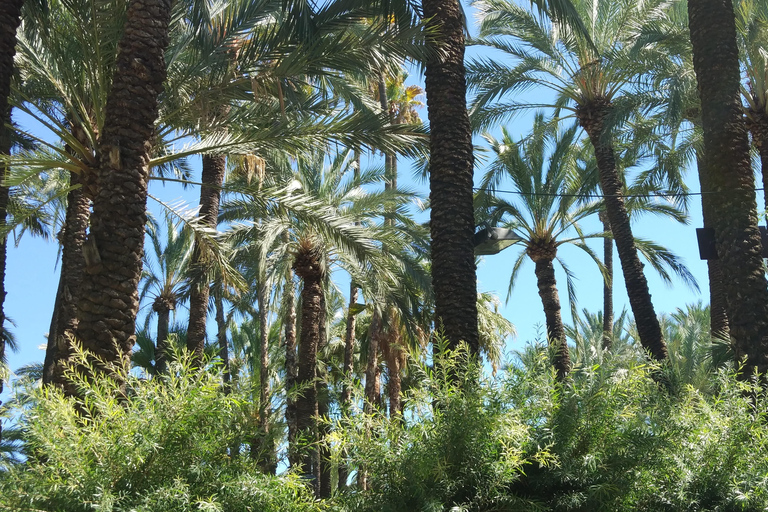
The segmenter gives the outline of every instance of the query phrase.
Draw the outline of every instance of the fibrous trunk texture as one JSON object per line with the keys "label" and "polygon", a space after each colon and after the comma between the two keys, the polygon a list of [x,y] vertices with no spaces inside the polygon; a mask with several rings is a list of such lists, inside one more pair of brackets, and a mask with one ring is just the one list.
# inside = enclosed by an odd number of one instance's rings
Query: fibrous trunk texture
{"label": "fibrous trunk texture", "polygon": [[564,327],[561,316],[561,308],[557,288],[553,259],[549,257],[537,258],[535,262],[535,271],[539,293],[544,309],[548,341],[554,352],[554,359],[553,364],[556,370],[558,380],[563,381],[571,370],[571,362]]}
{"label": "fibrous trunk texture", "polygon": [[[610,350],[613,342],[613,323],[614,319],[613,302],[613,238],[606,236],[603,241],[604,248],[604,265],[606,274],[603,285],[603,326],[602,345],[605,350]],[[606,234],[611,232],[609,220],[605,211],[600,211],[599,218],[603,225],[603,229]]]}
{"label": "fibrous trunk texture", "polygon": [[[306,243],[298,252],[295,258],[293,268],[297,275],[302,279],[303,285],[301,296],[301,333],[298,346],[298,360],[297,385],[299,392],[296,402],[296,420],[298,435],[304,440],[314,444],[317,438],[317,389],[315,375],[317,363],[317,354],[320,342],[324,304],[322,255],[316,246]],[[316,454],[314,448],[305,450],[300,459],[302,464],[301,473],[313,478],[313,460]]]}
{"label": "fibrous trunk texture", "polygon": [[167,369],[168,355],[169,349],[168,340],[170,317],[170,311],[175,309],[175,301],[166,298],[162,296],[158,296],[153,303],[153,310],[158,314],[157,325],[157,335],[155,356],[156,366],[156,373],[161,374],[165,373]]}
{"label": "fibrous trunk texture", "polygon": [[158,109],[157,101],[166,74],[164,51],[167,46],[171,6],[171,0],[132,0],[128,7],[124,33],[120,41],[111,90],[107,100],[104,126],[99,148],[99,191],[94,199],[90,234],[86,245],[92,249],[83,281],[82,296],[78,304],[79,321],[77,335],[84,348],[107,362],[113,362],[127,368],[135,338],[135,321],[138,310],[138,285],[141,274],[145,226],[149,155]]}
{"label": "fibrous trunk texture", "polygon": [[457,0],[423,0],[423,13],[429,27],[437,30],[437,34],[429,39],[429,44],[439,50],[439,56],[426,61],[425,80],[430,128],[430,176],[432,280],[434,289],[436,325],[447,339],[449,347],[455,347],[463,340],[474,354],[478,349],[477,292],[473,242],[475,228],[473,202],[473,152],[470,124],[466,106],[466,87],[464,61],[464,20],[461,5]]}
{"label": "fibrous trunk texture", "polygon": [[616,167],[614,151],[611,140],[604,123],[612,108],[611,103],[604,99],[598,99],[578,108],[577,114],[580,124],[586,131],[594,148],[605,205],[606,212],[619,256],[631,308],[634,316],[642,346],[657,360],[667,359],[667,350],[658,319],[653,306],[649,289],[632,232],[629,216],[624,201],[621,180]]}
{"label": "fibrous trunk texture", "polygon": [[[730,336],[723,284],[722,264],[719,259],[707,259],[709,284],[710,306],[710,333],[712,337],[722,340],[729,340]],[[704,228],[713,228],[713,207],[716,199],[711,193],[703,193],[701,199]],[[703,156],[697,155],[697,166],[701,190],[706,191],[711,190],[711,184],[708,179],[704,165]]]}
{"label": "fibrous trunk texture", "polygon": [[737,359],[746,363],[743,375],[748,375],[755,369],[764,372],[768,369],[768,290],[761,253],[761,241],[758,229],[754,178],[749,155],[749,145],[740,96],[739,54],[737,45],[733,5],[730,0],[689,0],[688,9],[694,68],[701,102],[705,179],[716,198],[712,206],[712,224],[715,230],[716,248],[722,272],[730,334]]}
{"label": "fibrous trunk texture", "polygon": [[[206,338],[206,329],[210,283],[208,279],[208,263],[204,247],[200,240],[196,240],[191,262],[191,267],[196,277],[190,285],[189,321],[187,335],[187,349],[193,353],[194,359],[199,365],[202,359]],[[199,216],[204,224],[215,230],[217,226],[221,191],[226,169],[226,155],[203,155],[202,160],[202,173]]]}
{"label": "fibrous trunk texture", "polygon": [[[4,0],[0,5],[0,123],[0,155],[9,155],[11,146],[10,135],[4,127],[6,122],[10,119],[10,111],[8,103],[15,51],[16,39],[16,31],[21,21],[21,10],[24,0]],[[5,285],[6,260],[7,248],[4,238],[0,242],[0,359],[5,358],[5,337],[3,332],[5,319],[4,308],[4,301],[6,296]],[[10,192],[4,183],[0,183],[0,227],[4,227],[6,220],[7,206]],[[4,165],[0,165],[0,178],[4,179],[8,171]],[[3,382],[0,378],[0,394],[3,390]]]}
{"label": "fibrous trunk texture", "polygon": [[[60,279],[43,368],[43,384],[55,384],[63,388],[67,385],[64,376],[65,365],[72,352],[73,337],[77,329],[78,321],[77,304],[80,299],[81,285],[85,269],[85,261],[82,250],[86,239],[90,213],[90,199],[85,195],[83,187],[68,191],[67,206],[64,226],[59,236],[62,249]],[[80,184],[80,178],[75,174],[70,174],[70,185],[74,186]]]}

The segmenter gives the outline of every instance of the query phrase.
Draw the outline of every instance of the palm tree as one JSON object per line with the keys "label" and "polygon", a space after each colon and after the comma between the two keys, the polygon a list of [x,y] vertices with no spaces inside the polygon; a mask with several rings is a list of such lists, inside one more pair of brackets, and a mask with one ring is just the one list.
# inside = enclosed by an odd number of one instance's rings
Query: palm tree
{"label": "palm tree", "polygon": [[[606,210],[620,259],[630,302],[638,327],[643,345],[656,360],[665,359],[667,353],[636,247],[616,165],[614,146],[614,129],[620,120],[630,115],[642,103],[640,95],[628,94],[637,72],[636,65],[640,59],[633,50],[638,28],[661,16],[660,1],[638,3],[632,0],[577,0],[572,3],[576,11],[569,17],[537,15],[507,0],[487,0],[479,3],[481,22],[479,42],[506,53],[515,59],[513,67],[494,61],[480,61],[469,65],[470,80],[478,94],[473,109],[474,124],[481,128],[534,105],[512,102],[497,104],[493,103],[498,97],[533,86],[541,86],[556,95],[548,105],[558,113],[563,110],[572,112],[586,131],[595,153]],[[579,33],[579,26],[587,27],[587,38]]]}
{"label": "palm tree", "polygon": [[[553,262],[557,260],[566,272],[569,298],[575,301],[571,269],[556,255],[563,244],[573,244],[585,251],[602,267],[597,257],[584,242],[585,238],[605,236],[601,233],[583,233],[578,224],[584,218],[597,213],[600,203],[594,202],[579,206],[577,197],[567,192],[571,186],[568,180],[576,163],[574,148],[579,127],[575,125],[559,132],[556,123],[546,123],[542,114],[537,112],[531,134],[521,142],[515,142],[507,130],[502,127],[502,137],[499,141],[488,135],[484,135],[494,154],[494,159],[483,181],[483,191],[478,194],[478,204],[489,209],[489,219],[496,222],[505,222],[522,238],[519,243],[524,247],[513,266],[510,289],[526,255],[534,262],[539,292],[546,318],[547,336],[554,355],[553,362],[560,380],[564,379],[570,370],[571,365],[557,288]],[[518,201],[510,202],[489,196],[505,178],[511,180],[520,194]]]}
{"label": "palm tree", "polygon": [[477,289],[473,242],[475,227],[473,204],[473,172],[474,160],[471,128],[467,111],[465,70],[464,63],[465,43],[463,10],[458,0],[422,0],[422,9],[428,32],[428,42],[436,51],[425,63],[425,80],[430,128],[430,219],[432,270],[436,324],[446,337],[451,348],[463,341],[467,343],[471,352],[476,354],[478,350],[477,305]]}
{"label": "palm tree", "polygon": [[154,134],[154,123],[157,117],[157,103],[166,74],[164,52],[167,45],[171,10],[170,0],[147,0],[129,2],[124,33],[120,41],[111,88],[107,101],[104,126],[99,143],[99,191],[94,198],[90,232],[86,244],[93,252],[86,259],[86,271],[82,284],[83,293],[78,304],[79,323],[76,333],[84,348],[109,362],[116,362],[125,367],[134,341],[135,322],[139,304],[138,288],[141,272],[145,224],[150,140]]}
{"label": "palm tree", "polygon": [[723,280],[731,336],[737,361],[745,360],[744,376],[756,369],[761,372],[768,370],[768,360],[765,356],[768,351],[768,290],[761,253],[760,235],[758,230],[754,179],[751,165],[746,125],[740,100],[740,86],[739,59],[733,3],[716,0],[689,0],[688,9],[694,68],[696,75],[701,104],[704,156],[704,174],[710,192],[717,194],[718,199],[712,207],[717,253],[722,264]]}
{"label": "palm tree", "polygon": [[[166,213],[165,230],[150,216],[147,227],[147,231],[153,259],[146,252],[144,256],[144,268],[139,296],[141,301],[151,298],[151,310],[157,317],[157,331],[155,357],[155,368],[158,373],[166,372],[169,349],[167,343],[170,321],[170,312],[175,310],[188,294],[188,269],[192,248],[192,236],[188,230],[180,230],[170,215]],[[148,314],[146,318],[147,324],[153,314]]]}

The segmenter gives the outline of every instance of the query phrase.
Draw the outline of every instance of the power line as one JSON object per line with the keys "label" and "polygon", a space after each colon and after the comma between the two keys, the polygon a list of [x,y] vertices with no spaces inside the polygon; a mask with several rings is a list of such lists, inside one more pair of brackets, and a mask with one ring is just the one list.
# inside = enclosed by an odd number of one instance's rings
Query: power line
{"label": "power line", "polygon": [[[635,198],[647,198],[656,197],[663,198],[676,197],[699,196],[711,194],[722,194],[717,191],[712,191],[669,193],[624,194],[618,195],[588,194],[547,193],[517,191],[513,190],[495,190],[485,189],[481,187],[473,187],[473,190],[478,191],[485,190],[494,193],[510,194],[534,196],[559,197],[590,198],[603,198],[612,197]],[[755,192],[764,190],[764,188],[755,188]]]}

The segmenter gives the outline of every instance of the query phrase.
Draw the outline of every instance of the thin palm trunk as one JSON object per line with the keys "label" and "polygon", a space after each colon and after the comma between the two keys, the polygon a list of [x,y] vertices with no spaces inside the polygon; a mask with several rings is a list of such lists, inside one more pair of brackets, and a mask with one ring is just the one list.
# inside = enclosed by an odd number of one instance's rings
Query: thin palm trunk
{"label": "thin palm trunk", "polygon": [[641,343],[655,360],[664,360],[667,356],[667,349],[653,305],[648,285],[638,253],[631,227],[630,220],[624,201],[621,180],[617,171],[613,147],[604,124],[613,107],[607,100],[596,100],[579,108],[577,114],[580,123],[587,133],[594,148],[607,215],[619,256],[629,300],[636,323]]}
{"label": "thin palm trunk", "polygon": [[389,413],[391,418],[400,418],[401,410],[401,392],[402,386],[401,382],[402,360],[402,356],[399,332],[395,328],[395,326],[391,326],[392,330],[388,333],[387,346],[385,351],[385,360],[387,364],[388,374]]}
{"label": "thin palm trunk", "polygon": [[175,303],[159,295],[155,300],[152,307],[157,314],[157,335],[155,359],[156,363],[156,374],[160,375],[166,372],[167,368],[169,349],[168,339],[170,320],[170,311],[175,309]]}
{"label": "thin palm trunk", "polygon": [[741,105],[739,59],[733,5],[730,0],[688,0],[688,11],[694,64],[701,104],[704,156],[704,177],[702,181],[717,198],[712,205],[712,224],[714,228],[718,258],[721,265],[730,333],[737,360],[746,362],[743,375],[749,376],[754,369],[764,373],[768,368],[768,286],[765,278],[757,214],[754,178],[749,155],[749,143]]}
{"label": "thin palm trunk", "polygon": [[[303,285],[301,296],[301,332],[298,347],[298,368],[296,385],[299,391],[296,401],[296,421],[298,434],[303,441],[312,444],[317,440],[317,388],[315,375],[317,363],[317,354],[321,336],[322,321],[324,308],[323,273],[320,250],[310,243],[306,243],[298,252],[295,258],[293,268],[297,275],[302,279]],[[304,451],[301,457],[301,473],[313,477],[313,464],[316,454],[316,446]]]}
{"label": "thin palm trunk", "polygon": [[[189,321],[187,333],[187,349],[194,354],[195,360],[200,364],[205,346],[209,293],[208,271],[204,249],[197,240],[192,255],[191,265],[196,277],[192,282],[190,288]],[[226,168],[226,155],[203,155],[202,160],[202,173],[200,203],[200,216],[203,223],[213,229],[217,228],[221,189],[224,179]]]}
{"label": "thin palm trunk", "polygon": [[225,318],[224,305],[220,286],[219,285],[214,293],[215,309],[215,318],[217,326],[217,338],[219,349],[219,357],[221,358],[223,366],[223,372],[222,377],[223,381],[224,391],[228,395],[231,391],[231,384],[230,363],[226,323]]}
{"label": "thin palm trunk", "polygon": [[365,374],[365,398],[364,411],[369,414],[373,413],[379,402],[378,367],[378,357],[380,341],[382,320],[379,312],[375,310],[372,317],[369,329],[369,335],[368,356]]}
{"label": "thin palm trunk", "polygon": [[135,322],[139,305],[138,286],[141,274],[146,212],[149,155],[158,109],[157,101],[166,75],[164,52],[167,47],[171,6],[171,0],[132,0],[128,7],[124,33],[120,41],[111,90],[107,99],[105,120],[99,148],[99,190],[94,199],[90,233],[86,244],[90,250],[78,311],[79,320],[77,335],[84,348],[104,360],[127,368],[135,338]]}
{"label": "thin palm trunk", "polygon": [[561,314],[561,308],[557,289],[553,258],[547,257],[536,257],[535,262],[535,274],[537,278],[538,291],[544,308],[548,339],[554,353],[554,359],[553,364],[556,370],[558,380],[563,381],[571,370],[571,362]]}
{"label": "thin palm trunk", "polygon": [[271,400],[269,370],[269,317],[268,310],[269,290],[264,282],[258,284],[257,299],[259,311],[260,331],[260,385],[259,418],[260,454],[260,466],[265,473],[274,474],[276,470],[276,457],[273,439],[270,434],[269,419],[271,415]]}
{"label": "thin palm trunk", "polygon": [[289,467],[295,467],[300,463],[297,440],[298,436],[297,417],[295,391],[298,375],[297,360],[296,315],[295,295],[292,271],[289,269],[283,293],[285,316],[284,322],[285,328],[285,386],[287,394],[285,416],[287,425],[288,455]]}
{"label": "thin palm trunk", "polygon": [[425,79],[430,127],[430,177],[432,278],[435,298],[436,325],[446,338],[450,347],[455,347],[464,340],[473,354],[478,352],[477,292],[473,239],[475,229],[473,199],[473,150],[470,124],[466,104],[466,87],[464,61],[465,40],[463,12],[459,0],[422,0],[423,11],[428,27],[437,31],[427,42],[440,51],[425,64]]}
{"label": "thin palm trunk", "polygon": [[[768,210],[768,117],[765,106],[759,105],[760,109],[750,109],[747,117],[748,127],[752,135],[753,144],[758,151],[761,163],[761,172],[763,188],[763,194],[764,204]],[[768,211],[764,214],[764,218],[768,223]]]}
{"label": "thin palm trunk", "polygon": [[[605,277],[603,285],[603,328],[602,345],[605,350],[610,350],[613,342],[613,324],[614,320],[613,299],[613,238],[606,236],[603,240]],[[605,233],[611,233],[610,224],[608,218],[604,211],[600,211],[599,217],[603,225],[603,229]]]}

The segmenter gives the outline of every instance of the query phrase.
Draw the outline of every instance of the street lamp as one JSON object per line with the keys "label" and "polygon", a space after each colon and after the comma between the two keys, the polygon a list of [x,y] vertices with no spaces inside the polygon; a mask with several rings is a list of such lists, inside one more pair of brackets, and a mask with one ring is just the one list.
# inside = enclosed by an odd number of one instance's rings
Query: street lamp
{"label": "street lamp", "polygon": [[[718,259],[715,242],[715,233],[714,228],[708,227],[703,228],[697,228],[696,230],[700,259],[705,260],[714,260]],[[759,226],[762,245],[762,258],[768,258],[768,229],[764,226]]]}
{"label": "street lamp", "polygon": [[476,232],[474,236],[474,255],[491,255],[496,254],[523,239],[511,230],[511,229],[487,226]]}

